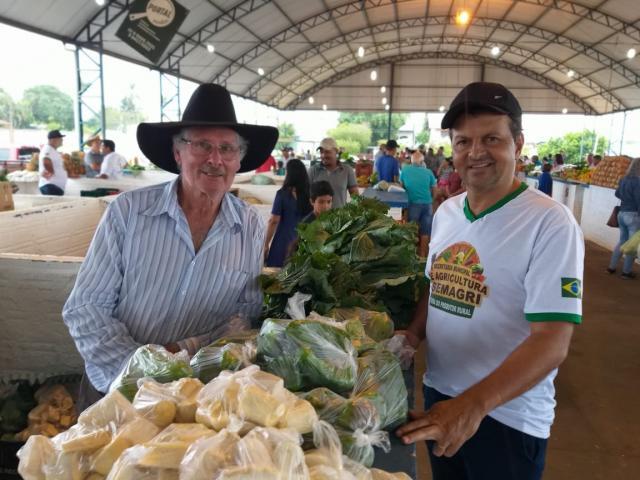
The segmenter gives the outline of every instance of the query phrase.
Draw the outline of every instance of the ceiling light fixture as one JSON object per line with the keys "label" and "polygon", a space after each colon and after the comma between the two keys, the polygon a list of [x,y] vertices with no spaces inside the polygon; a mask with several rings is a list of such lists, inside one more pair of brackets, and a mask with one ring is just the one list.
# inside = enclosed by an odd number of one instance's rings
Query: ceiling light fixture
{"label": "ceiling light fixture", "polygon": [[444,104],[443,106],[442,104],[439,108],[440,113],[441,112],[444,112],[445,108]]}
{"label": "ceiling light fixture", "polygon": [[469,23],[471,16],[468,10],[464,9],[460,9],[456,14],[455,20],[458,25],[466,25]]}
{"label": "ceiling light fixture", "polygon": [[263,76],[265,73],[264,69],[259,67],[257,71],[260,76]]}
{"label": "ceiling light fixture", "polygon": [[627,51],[626,55],[628,59],[633,59],[636,55],[637,52],[635,48],[631,48]]}
{"label": "ceiling light fixture", "polygon": [[365,52],[365,51],[364,47],[360,46],[357,51],[357,53],[358,57],[362,58],[364,56]]}
{"label": "ceiling light fixture", "polygon": [[370,74],[370,77],[372,81],[376,81],[377,79],[377,75],[378,75],[376,70],[372,70]]}
{"label": "ceiling light fixture", "polygon": [[384,96],[381,100],[383,105],[386,105],[387,103],[387,98],[385,97]]}
{"label": "ceiling light fixture", "polygon": [[492,46],[491,52],[492,56],[496,57],[497,56],[500,54],[500,48],[498,46],[494,46],[493,48]]}
{"label": "ceiling light fixture", "polygon": [[568,109],[567,108],[563,108],[562,110],[562,114],[566,114],[568,113]]}
{"label": "ceiling light fixture", "polygon": [[209,53],[214,53],[215,49],[214,45],[210,44],[207,44],[206,48]]}
{"label": "ceiling light fixture", "polygon": [[105,4],[105,0],[95,0],[95,3],[99,6],[103,6]]}
{"label": "ceiling light fixture", "polygon": [[575,72],[573,70],[570,70],[567,72],[567,76],[571,78],[575,76]]}
{"label": "ceiling light fixture", "polygon": [[327,106],[328,105],[324,104],[323,103],[322,108],[325,112],[327,110]]}
{"label": "ceiling light fixture", "polygon": [[380,89],[381,94],[382,93],[385,93],[386,91],[386,86],[382,86]]}
{"label": "ceiling light fixture", "polygon": [[313,96],[309,97],[308,102],[309,100],[309,104],[313,105],[315,101],[313,97],[311,97]]}
{"label": "ceiling light fixture", "polygon": [[390,108],[390,107],[387,103],[384,108],[388,111]]}

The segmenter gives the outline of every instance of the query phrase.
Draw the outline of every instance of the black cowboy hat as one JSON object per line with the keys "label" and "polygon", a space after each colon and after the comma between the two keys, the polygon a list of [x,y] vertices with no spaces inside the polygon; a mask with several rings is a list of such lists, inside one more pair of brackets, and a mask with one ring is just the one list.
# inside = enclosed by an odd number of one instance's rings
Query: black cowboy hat
{"label": "black cowboy hat", "polygon": [[181,121],[177,122],[143,123],[139,124],[137,130],[137,139],[139,147],[146,157],[153,163],[164,170],[174,173],[180,173],[174,157],[173,150],[172,137],[182,129],[189,127],[224,127],[234,130],[248,142],[248,148],[241,162],[239,172],[251,171],[262,165],[271,153],[277,141],[279,134],[277,127],[243,124],[237,123],[235,112],[230,94],[225,87],[214,84],[202,84],[195,91],[191,97],[184,111]]}

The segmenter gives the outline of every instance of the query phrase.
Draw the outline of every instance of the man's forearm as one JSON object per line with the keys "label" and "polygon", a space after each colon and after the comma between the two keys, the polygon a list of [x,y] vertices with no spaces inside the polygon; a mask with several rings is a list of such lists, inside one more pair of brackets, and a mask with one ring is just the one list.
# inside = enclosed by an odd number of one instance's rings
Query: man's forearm
{"label": "man's forearm", "polygon": [[482,411],[484,416],[497,407],[509,401],[527,391],[538,383],[555,368],[559,366],[566,357],[573,329],[573,325],[569,323],[551,323],[547,325],[536,325],[537,329],[510,354],[497,369],[481,381],[468,389],[460,395],[477,405]]}

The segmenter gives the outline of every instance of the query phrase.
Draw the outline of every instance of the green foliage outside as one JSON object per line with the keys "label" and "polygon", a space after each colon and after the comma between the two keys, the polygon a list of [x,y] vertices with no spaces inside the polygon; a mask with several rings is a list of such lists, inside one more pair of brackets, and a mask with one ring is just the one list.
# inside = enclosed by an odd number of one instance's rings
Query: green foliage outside
{"label": "green foliage outside", "polygon": [[40,85],[25,90],[22,100],[32,115],[32,123],[40,125],[46,125],[47,129],[55,129],[72,130],[74,127],[74,114],[73,101],[71,97],[54,86],[48,85]]}
{"label": "green foliage outside", "polygon": [[596,140],[596,135],[595,131],[585,129],[580,132],[571,132],[561,137],[552,138],[545,143],[538,144],[538,155],[541,160],[546,156],[551,159],[557,153],[564,151],[565,155],[565,163],[574,164],[581,162],[588,153],[592,152],[596,154],[604,155],[608,147],[608,140],[603,136],[599,136],[595,152],[592,151]]}
{"label": "green foliage outside", "polygon": [[388,121],[389,115],[385,113],[359,113],[341,112],[339,118],[339,123],[362,124],[366,124],[370,127],[372,136],[371,139],[371,144],[378,144],[384,142],[389,138],[397,138],[399,128],[404,125],[409,115],[405,114],[395,113],[391,115],[391,133],[388,138]]}
{"label": "green foliage outside", "polygon": [[428,115],[425,115],[425,120],[423,130],[419,132],[416,136],[416,143],[418,144],[422,144],[426,145],[429,143],[430,137],[430,128],[428,119]]}
{"label": "green foliage outside", "polygon": [[365,124],[341,123],[336,127],[328,131],[327,135],[335,139],[339,147],[343,148],[345,152],[352,154],[357,154],[361,152],[365,152],[367,147],[371,144],[371,139],[372,133],[370,128]]}
{"label": "green foliage outside", "polygon": [[293,145],[297,139],[294,126],[290,123],[285,122],[278,125],[279,135],[279,139],[275,147],[279,150],[286,146],[293,147]]}

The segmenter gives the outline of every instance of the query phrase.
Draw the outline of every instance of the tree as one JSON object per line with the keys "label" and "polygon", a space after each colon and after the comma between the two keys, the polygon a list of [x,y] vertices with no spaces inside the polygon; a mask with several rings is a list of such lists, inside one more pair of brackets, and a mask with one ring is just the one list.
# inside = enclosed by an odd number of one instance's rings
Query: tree
{"label": "tree", "polygon": [[135,92],[135,84],[129,84],[129,93],[121,99],[120,106],[120,112],[119,125],[122,131],[126,131],[126,126],[133,124],[137,124],[143,121],[145,118],[144,114],[138,109],[138,102],[139,98]]}
{"label": "tree", "polygon": [[571,132],[561,137],[552,138],[547,142],[538,144],[538,155],[541,159],[545,156],[552,159],[555,154],[563,151],[565,154],[565,163],[577,163],[584,159],[585,154],[591,153],[603,155],[607,148],[608,142],[604,136],[598,136],[597,141],[596,151],[593,153],[594,144],[596,140],[596,131],[586,129],[580,132]]}
{"label": "tree", "polygon": [[419,132],[416,136],[416,142],[419,144],[427,145],[429,143],[430,137],[430,128],[428,118],[428,114],[425,115],[425,120],[423,130]]}
{"label": "tree", "polygon": [[370,127],[372,134],[371,140],[375,145],[385,141],[389,138],[397,138],[398,130],[407,120],[407,114],[403,114],[395,113],[391,115],[391,132],[388,136],[388,119],[389,115],[385,113],[359,113],[341,112],[339,118],[339,123],[366,124]]}
{"label": "tree", "polygon": [[283,122],[278,126],[279,134],[279,140],[277,144],[277,149],[281,149],[287,146],[291,146],[296,140],[295,129],[292,123]]}
{"label": "tree", "polygon": [[362,152],[366,152],[367,147],[371,144],[371,140],[372,132],[368,125],[364,124],[341,123],[336,127],[328,131],[328,135],[334,138],[339,147],[341,147],[347,152],[351,154],[356,154]]}
{"label": "tree", "polygon": [[11,96],[7,92],[0,88],[0,120],[9,124],[12,123],[15,107],[15,103]]}
{"label": "tree", "polygon": [[48,129],[59,128],[71,131],[74,127],[74,116],[73,101],[71,97],[54,86],[48,85],[40,85],[25,90],[22,101],[32,116],[34,123],[46,125]]}

